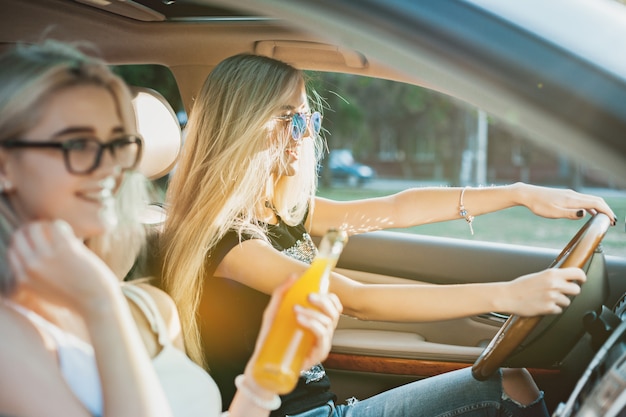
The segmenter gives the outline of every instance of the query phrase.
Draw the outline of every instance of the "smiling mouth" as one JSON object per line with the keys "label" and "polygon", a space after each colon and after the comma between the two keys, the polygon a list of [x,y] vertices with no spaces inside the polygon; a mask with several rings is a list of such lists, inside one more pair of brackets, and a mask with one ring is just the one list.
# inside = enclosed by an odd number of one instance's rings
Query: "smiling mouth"
{"label": "smiling mouth", "polygon": [[96,202],[103,202],[112,198],[113,196],[112,191],[107,189],[101,189],[103,190],[89,192],[85,193],[81,193],[81,196],[88,200],[90,200]]}
{"label": "smiling mouth", "polygon": [[80,196],[84,199],[92,202],[101,204],[105,204],[113,199],[113,189],[115,188],[116,182],[114,178],[108,177],[98,183],[98,187],[91,190],[79,193]]}

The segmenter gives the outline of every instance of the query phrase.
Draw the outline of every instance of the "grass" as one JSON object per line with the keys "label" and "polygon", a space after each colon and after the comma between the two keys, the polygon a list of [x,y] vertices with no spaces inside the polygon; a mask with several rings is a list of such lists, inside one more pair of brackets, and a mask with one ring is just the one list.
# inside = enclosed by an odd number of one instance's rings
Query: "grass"
{"label": "grass", "polygon": [[[473,221],[474,233],[473,237],[464,219],[425,225],[404,229],[394,229],[399,232],[474,240],[526,245],[556,249],[562,249],[583,224],[583,222],[564,219],[546,219],[535,215],[524,207],[516,207],[478,217]],[[626,256],[626,236],[624,222],[626,211],[626,196],[608,195],[604,197],[618,217],[618,225],[609,229],[602,243],[605,253],[609,255]],[[337,200],[349,200],[387,195],[400,190],[386,190],[354,189],[342,188],[321,188],[318,192],[319,196]]]}

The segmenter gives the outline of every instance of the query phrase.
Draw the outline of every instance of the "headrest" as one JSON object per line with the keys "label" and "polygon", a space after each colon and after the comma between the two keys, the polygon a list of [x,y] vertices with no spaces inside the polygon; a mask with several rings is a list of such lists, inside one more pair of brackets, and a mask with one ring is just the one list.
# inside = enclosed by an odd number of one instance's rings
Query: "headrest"
{"label": "headrest", "polygon": [[162,177],[171,171],[177,161],[182,145],[182,135],[180,126],[175,113],[168,101],[157,91],[146,88],[132,86],[131,91],[133,97],[132,101],[134,106],[137,120],[138,130],[144,140],[143,154],[139,166],[139,171],[152,180]]}

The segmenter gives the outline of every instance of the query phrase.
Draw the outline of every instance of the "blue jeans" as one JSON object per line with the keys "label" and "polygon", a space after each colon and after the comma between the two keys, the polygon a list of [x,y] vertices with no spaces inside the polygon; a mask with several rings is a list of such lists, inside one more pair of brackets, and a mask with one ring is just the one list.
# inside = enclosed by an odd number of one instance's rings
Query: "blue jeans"
{"label": "blue jeans", "polygon": [[430,417],[471,416],[497,416],[514,417],[549,416],[542,394],[532,405],[524,406],[516,403],[503,393],[500,372],[485,381],[477,381],[472,377],[470,367],[410,383],[363,400],[351,400],[346,404],[336,405],[331,402],[323,406],[295,415],[299,417],[415,417],[419,416]]}

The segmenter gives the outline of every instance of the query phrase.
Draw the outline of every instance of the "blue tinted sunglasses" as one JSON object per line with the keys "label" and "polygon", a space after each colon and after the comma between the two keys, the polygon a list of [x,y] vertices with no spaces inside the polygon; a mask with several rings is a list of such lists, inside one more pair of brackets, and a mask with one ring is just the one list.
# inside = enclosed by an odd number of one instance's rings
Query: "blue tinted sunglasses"
{"label": "blue tinted sunglasses", "polygon": [[291,115],[282,116],[278,116],[275,118],[284,121],[291,121],[291,133],[293,140],[300,141],[304,136],[308,126],[314,135],[318,135],[321,129],[322,115],[318,111],[311,114],[301,113],[295,113]]}

